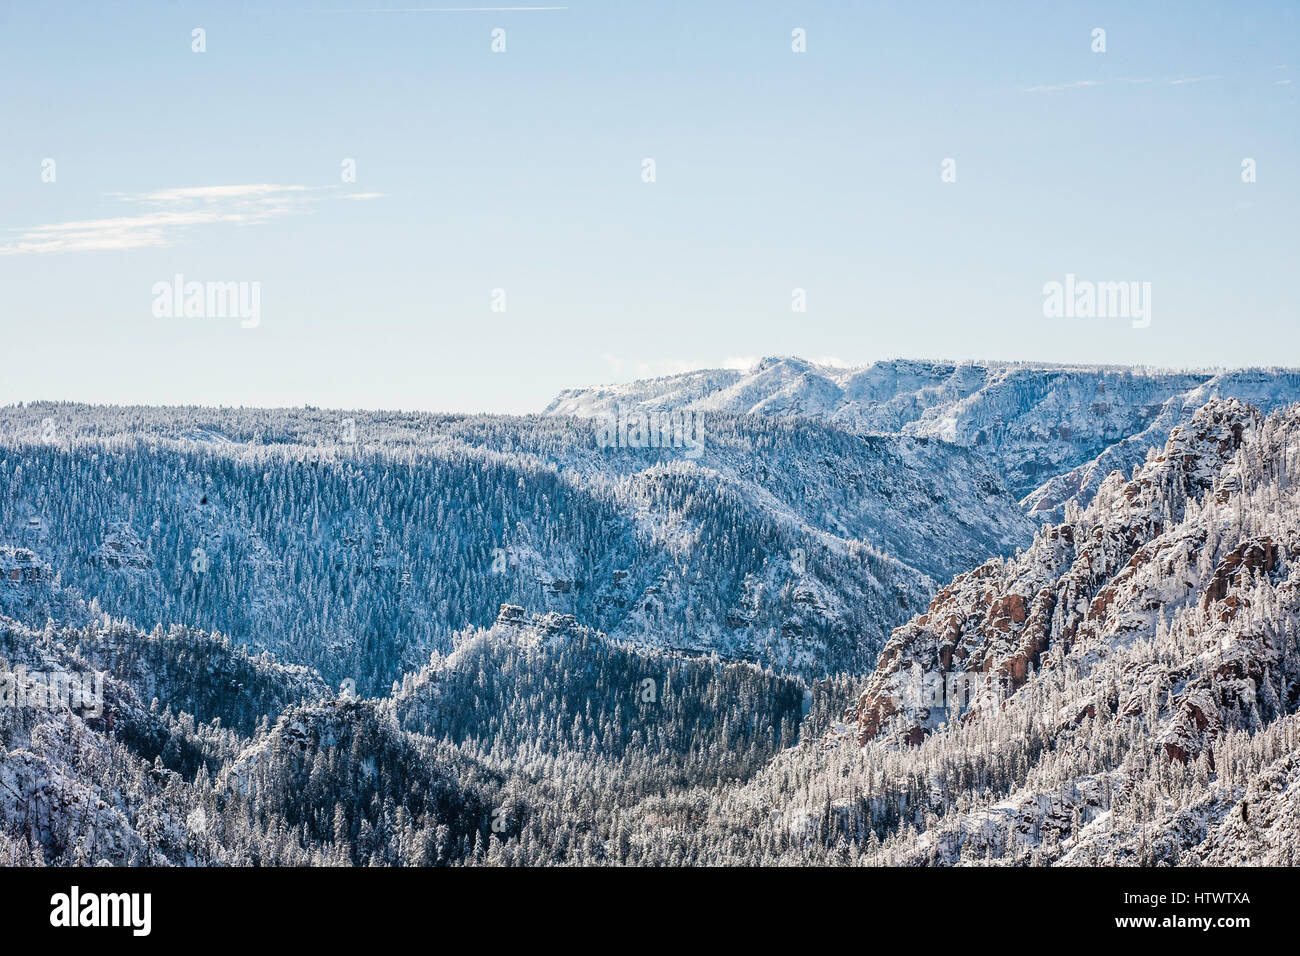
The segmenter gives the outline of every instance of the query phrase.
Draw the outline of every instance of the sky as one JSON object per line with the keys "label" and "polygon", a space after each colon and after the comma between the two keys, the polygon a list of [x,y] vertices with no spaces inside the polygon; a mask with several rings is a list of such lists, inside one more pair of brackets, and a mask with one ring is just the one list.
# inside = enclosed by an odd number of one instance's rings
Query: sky
{"label": "sky", "polygon": [[[561,0],[532,9],[475,9],[472,2],[50,3],[0,4],[0,403],[53,399],[95,402],[534,412],[562,389],[790,355],[852,366],[895,357],[1106,363],[1172,367],[1300,365],[1300,88],[1300,5],[1291,0],[1222,3],[632,2]],[[1149,325],[1123,316],[1047,315],[1045,285],[1076,281],[1137,283],[1148,291]],[[224,316],[201,295],[197,314],[168,314],[176,275],[185,283],[239,283],[250,311]]]}

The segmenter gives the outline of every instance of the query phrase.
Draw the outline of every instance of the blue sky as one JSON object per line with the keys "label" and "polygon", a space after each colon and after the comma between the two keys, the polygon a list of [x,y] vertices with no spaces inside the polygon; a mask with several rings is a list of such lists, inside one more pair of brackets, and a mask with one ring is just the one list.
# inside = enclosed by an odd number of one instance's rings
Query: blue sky
{"label": "blue sky", "polygon": [[[53,398],[88,401],[538,411],[559,389],[785,354],[857,364],[895,356],[1125,363],[1170,367],[1300,363],[1300,297],[1298,293],[1300,5],[1292,2],[1091,4],[990,3],[560,2],[562,11],[367,12],[440,3],[43,3],[0,6],[0,208],[0,329],[5,347],[0,403]],[[1042,287],[1071,273],[1086,280],[1151,282],[1151,327],[1114,319],[1045,318]],[[188,280],[260,282],[260,322],[155,316],[153,286],[180,273]],[[806,30],[807,53],[791,52],[793,28]],[[807,312],[791,311],[792,289],[806,289]],[[940,182],[943,159],[956,160],[956,182]],[[506,52],[492,53],[491,30],[506,30]],[[206,53],[191,51],[193,28],[206,30]],[[1106,53],[1091,51],[1095,27],[1106,29]],[[1256,182],[1241,182],[1244,158],[1256,160]],[[344,159],[356,160],[356,182],[340,180]],[[492,311],[493,289],[506,290],[506,312]],[[656,182],[642,182],[645,157],[656,160]],[[41,181],[44,159],[55,160],[55,181]]]}

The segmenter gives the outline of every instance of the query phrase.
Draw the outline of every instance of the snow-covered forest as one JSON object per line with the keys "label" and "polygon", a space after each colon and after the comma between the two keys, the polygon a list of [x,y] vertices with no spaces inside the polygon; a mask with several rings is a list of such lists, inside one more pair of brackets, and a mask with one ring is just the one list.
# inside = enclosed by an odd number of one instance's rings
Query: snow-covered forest
{"label": "snow-covered forest", "polygon": [[[1224,377],[930,364],[926,379],[878,369],[817,406],[785,402],[818,384],[771,363],[772,381],[663,378],[611,396],[566,392],[545,415],[518,418],[345,411],[111,407],[34,403],[0,410],[0,862],[22,864],[507,865],[1293,863],[1300,809],[1300,416],[1291,372]],[[704,440],[698,458],[678,448],[601,447],[593,421],[602,400],[662,409],[695,402]],[[97,708],[62,692],[99,676]],[[948,687],[959,676],[970,695],[917,695],[917,685]]]}

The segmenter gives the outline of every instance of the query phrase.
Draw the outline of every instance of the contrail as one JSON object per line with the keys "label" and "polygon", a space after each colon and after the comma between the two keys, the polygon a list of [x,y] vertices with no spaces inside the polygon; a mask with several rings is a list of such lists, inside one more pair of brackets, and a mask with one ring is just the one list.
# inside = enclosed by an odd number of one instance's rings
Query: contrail
{"label": "contrail", "polygon": [[352,12],[397,13],[450,12],[514,12],[537,11],[558,11],[567,10],[568,6],[512,6],[508,7],[467,7],[445,8],[381,8],[365,10],[356,10]]}

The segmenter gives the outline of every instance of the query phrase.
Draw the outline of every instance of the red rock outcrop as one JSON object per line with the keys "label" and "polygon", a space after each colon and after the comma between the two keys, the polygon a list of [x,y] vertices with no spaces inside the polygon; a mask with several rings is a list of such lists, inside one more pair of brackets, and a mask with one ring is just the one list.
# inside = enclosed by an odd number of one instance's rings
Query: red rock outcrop
{"label": "red rock outcrop", "polygon": [[[1160,610],[1168,601],[1180,602],[1197,590],[1194,570],[1209,533],[1204,527],[1182,525],[1189,502],[1215,497],[1241,447],[1262,420],[1257,411],[1237,400],[1209,402],[1130,478],[1112,472],[1089,507],[1068,523],[1044,528],[1025,552],[1010,560],[996,559],[958,577],[937,593],[927,612],[895,630],[854,709],[861,743],[894,731],[906,742],[917,743],[942,720],[968,720],[1023,685],[1053,646],[1119,640],[1154,630]],[[1242,605],[1243,595],[1228,593],[1276,567],[1280,548],[1265,537],[1231,549],[1202,591],[1203,605],[1229,617]],[[1174,720],[1180,730],[1166,742],[1170,754],[1186,760],[1209,726],[1207,703],[1198,699],[1186,704],[1186,716]],[[958,706],[930,688],[945,687],[954,676],[977,674],[983,691]]]}

